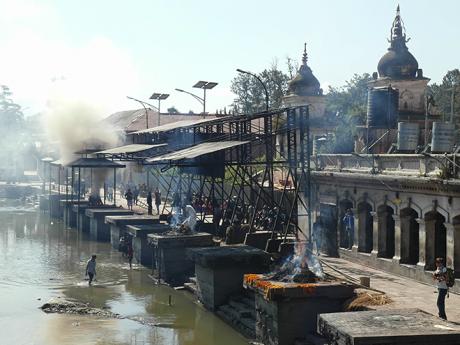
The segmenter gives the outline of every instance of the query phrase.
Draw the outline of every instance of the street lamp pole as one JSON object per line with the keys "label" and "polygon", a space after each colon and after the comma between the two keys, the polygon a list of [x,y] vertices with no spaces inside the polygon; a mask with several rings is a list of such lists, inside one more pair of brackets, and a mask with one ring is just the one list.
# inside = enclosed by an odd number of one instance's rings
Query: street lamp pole
{"label": "street lamp pole", "polygon": [[148,103],[132,97],[128,96],[127,97],[128,99],[133,100],[141,104],[145,111],[146,121],[146,129],[150,128],[149,127],[149,123],[148,118],[149,120],[148,111],[148,110],[146,106],[147,105],[151,107],[156,108],[156,107]]}
{"label": "street lamp pole", "polygon": [[206,115],[206,90],[214,88],[219,83],[213,82],[203,81],[199,81],[192,87],[196,88],[203,89],[203,97],[201,97],[197,95],[182,89],[177,88],[175,89],[176,91],[188,94],[193,97],[200,102],[203,106],[203,117],[207,116]]}
{"label": "street lamp pole", "polygon": [[158,120],[157,125],[160,126],[161,122],[160,123],[161,109],[160,111],[161,104],[161,100],[164,100],[168,98],[169,96],[169,94],[157,93],[153,93],[150,99],[154,100],[158,100]]}
{"label": "street lamp pole", "polygon": [[263,87],[265,94],[266,111],[270,110],[269,109],[269,96],[267,88],[265,84],[260,78],[260,77],[253,73],[240,69],[236,69],[236,71],[243,74],[247,74],[252,76],[252,77],[256,78]]}

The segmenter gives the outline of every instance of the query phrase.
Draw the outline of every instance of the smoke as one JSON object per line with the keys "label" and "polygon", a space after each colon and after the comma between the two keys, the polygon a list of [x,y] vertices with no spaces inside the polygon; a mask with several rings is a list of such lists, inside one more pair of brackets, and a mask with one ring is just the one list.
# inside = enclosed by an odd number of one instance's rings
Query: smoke
{"label": "smoke", "polygon": [[50,140],[58,142],[61,159],[66,163],[76,158],[74,152],[88,148],[103,148],[116,146],[120,141],[118,137],[118,131],[106,122],[101,121],[113,112],[121,109],[116,106],[121,100],[125,101],[130,89],[134,88],[137,83],[136,73],[128,56],[114,46],[111,41],[103,38],[96,38],[83,47],[71,50],[66,53],[61,53],[61,63],[54,72],[53,82],[48,92],[46,110],[44,114],[44,124]]}

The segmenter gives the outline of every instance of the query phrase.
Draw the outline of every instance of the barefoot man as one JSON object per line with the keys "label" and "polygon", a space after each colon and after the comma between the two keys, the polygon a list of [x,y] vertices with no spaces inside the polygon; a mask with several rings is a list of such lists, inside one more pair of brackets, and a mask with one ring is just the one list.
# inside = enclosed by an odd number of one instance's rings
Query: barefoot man
{"label": "barefoot man", "polygon": [[89,284],[90,286],[96,274],[96,255],[92,255],[91,259],[89,259],[87,263],[85,276],[88,276],[89,280]]}

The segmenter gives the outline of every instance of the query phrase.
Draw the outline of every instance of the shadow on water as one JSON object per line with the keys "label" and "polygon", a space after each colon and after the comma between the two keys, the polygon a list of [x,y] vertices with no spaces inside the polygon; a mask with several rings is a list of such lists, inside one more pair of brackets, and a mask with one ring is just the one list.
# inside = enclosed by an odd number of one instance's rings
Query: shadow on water
{"label": "shadow on water", "polygon": [[[154,285],[148,276],[149,271],[137,265],[131,270],[119,253],[111,248],[110,244],[91,241],[86,236],[73,229],[65,229],[62,222],[50,220],[48,216],[32,208],[8,206],[6,202],[0,201],[0,323],[2,327],[2,343],[11,344],[58,345],[89,344],[108,345],[187,344],[205,344],[240,345],[247,344],[246,340],[215,316],[197,305],[190,294],[161,285]],[[107,308],[125,319],[100,319],[88,316],[53,314],[46,314],[37,308],[52,297],[75,300],[100,308]],[[97,282],[90,288],[84,277],[86,261],[93,253],[97,254]],[[169,295],[173,305],[168,305]]]}

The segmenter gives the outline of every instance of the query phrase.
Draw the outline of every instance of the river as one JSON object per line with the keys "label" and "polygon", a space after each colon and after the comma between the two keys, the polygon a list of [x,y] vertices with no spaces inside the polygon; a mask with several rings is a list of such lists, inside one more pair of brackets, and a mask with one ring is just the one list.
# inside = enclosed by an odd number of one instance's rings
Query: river
{"label": "river", "polygon": [[[48,216],[35,209],[9,207],[3,201],[0,206],[0,306],[1,344],[48,345],[83,345],[88,344],[109,345],[188,344],[248,345],[247,340],[218,318],[198,305],[193,296],[185,291],[177,291],[164,285],[155,285],[149,277],[147,269],[137,265],[130,269],[125,259],[107,243],[95,242],[74,229],[66,229],[60,221],[51,220]],[[152,320],[161,327],[143,325],[139,322],[126,319],[104,319],[88,316],[44,313],[39,307],[52,298],[74,299],[99,308],[106,308],[125,317]],[[85,263],[93,253],[97,254],[97,282],[90,288],[84,278]],[[170,294],[172,299],[172,305],[167,305]]]}

